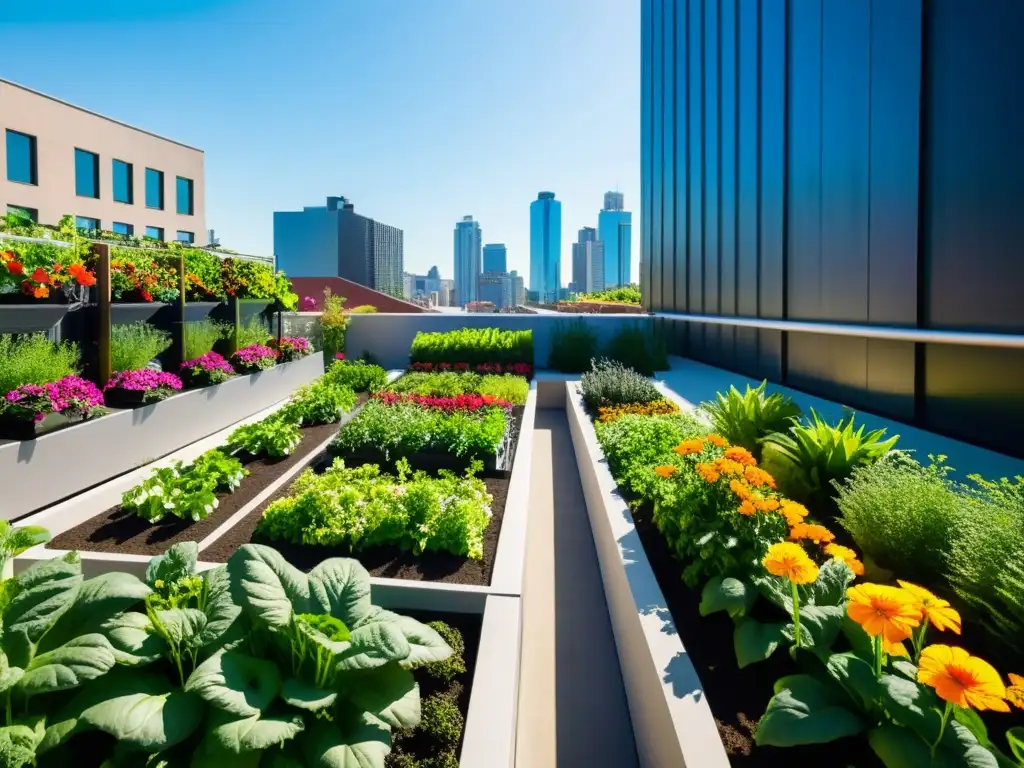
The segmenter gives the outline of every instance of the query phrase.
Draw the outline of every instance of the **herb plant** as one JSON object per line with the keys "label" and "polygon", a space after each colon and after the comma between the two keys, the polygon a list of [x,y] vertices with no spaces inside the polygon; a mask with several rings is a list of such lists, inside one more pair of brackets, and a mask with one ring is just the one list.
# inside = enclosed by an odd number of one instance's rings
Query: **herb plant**
{"label": "herb plant", "polygon": [[479,363],[526,363],[532,365],[534,352],[532,331],[515,331],[492,328],[464,328],[448,332],[419,332],[413,340],[410,352],[412,362],[451,363],[467,363],[471,365]]}
{"label": "herb plant", "polygon": [[42,334],[16,335],[0,334],[0,360],[4,361],[0,368],[0,397],[20,386],[26,384],[40,385],[54,382],[79,372],[79,351],[77,346],[69,342],[55,344]]}
{"label": "herb plant", "polygon": [[4,570],[7,563],[13,558],[32,547],[49,541],[51,537],[47,529],[39,526],[12,526],[8,520],[0,520],[0,573]]}
{"label": "herb plant", "polygon": [[386,385],[388,376],[384,368],[361,361],[337,360],[330,365],[325,374],[327,380],[347,387],[356,392],[377,392]]}
{"label": "herb plant", "polygon": [[743,394],[732,385],[727,393],[717,393],[715,401],[702,403],[700,408],[709,420],[714,431],[732,444],[748,449],[760,462],[762,455],[762,442],[769,434],[786,431],[793,419],[801,417],[801,411],[791,398],[780,393],[765,394],[767,383],[767,379],[755,388],[747,387]]}
{"label": "herb plant", "polygon": [[666,463],[674,447],[684,441],[706,434],[707,428],[694,415],[681,413],[674,415],[653,416],[625,415],[611,422],[595,424],[597,437],[613,475],[620,486],[640,495],[658,480],[653,470],[656,465]]}
{"label": "herb plant", "polygon": [[525,404],[529,391],[530,384],[524,377],[510,374],[494,375],[484,375],[473,373],[439,372],[434,373],[408,372],[387,386],[390,392],[445,397],[453,397],[465,394],[489,395],[516,405]]}
{"label": "herb plant", "polygon": [[207,319],[199,321],[190,321],[185,323],[185,349],[184,354],[187,359],[193,359],[198,358],[212,351],[217,343],[230,333],[231,326],[225,323]]}
{"label": "herb plant", "polygon": [[555,370],[570,373],[580,373],[590,370],[590,362],[598,354],[598,340],[596,332],[583,318],[577,318],[571,321],[558,321],[552,333],[550,355],[548,361],[548,367]]}
{"label": "herb plant", "polygon": [[251,316],[245,323],[240,325],[238,329],[238,338],[237,345],[240,350],[249,346],[262,345],[269,345],[270,341],[270,333],[262,318],[258,316]]}
{"label": "herb plant", "polygon": [[356,400],[355,394],[349,387],[337,383],[325,375],[318,380],[297,390],[290,401],[278,412],[281,418],[302,426],[310,426],[338,422],[343,415],[354,407]]}
{"label": "herb plant", "polygon": [[275,415],[254,423],[238,427],[228,437],[226,447],[231,454],[245,453],[255,457],[267,457],[276,458],[290,455],[302,440],[302,434],[296,423],[282,418]]}
{"label": "herb plant", "polygon": [[591,370],[582,375],[579,390],[588,409],[596,413],[599,408],[605,407],[639,403],[650,403],[663,399],[663,393],[643,375],[614,361],[602,359],[592,361]]}
{"label": "herb plant", "polygon": [[189,465],[176,461],[169,465],[155,469],[147,479],[123,494],[121,505],[124,510],[136,514],[151,523],[157,523],[168,515],[195,522],[211,514],[219,505],[218,492],[232,491],[237,488],[246,472],[239,461],[217,450],[212,450],[201,455]]}
{"label": "herb plant", "polygon": [[120,325],[112,325],[110,343],[112,371],[116,372],[143,369],[171,346],[170,334],[147,323],[141,321],[135,323]]}
{"label": "herb plant", "polygon": [[320,324],[325,362],[335,360],[337,354],[345,352],[345,336],[348,320],[344,310],[345,297],[333,295],[328,287],[326,288],[320,318]]}
{"label": "herb plant", "polygon": [[647,376],[654,375],[655,371],[668,369],[667,354],[664,340],[652,330],[646,330],[635,324],[631,326],[624,326],[610,338],[603,351],[605,357],[615,360],[632,369]]}

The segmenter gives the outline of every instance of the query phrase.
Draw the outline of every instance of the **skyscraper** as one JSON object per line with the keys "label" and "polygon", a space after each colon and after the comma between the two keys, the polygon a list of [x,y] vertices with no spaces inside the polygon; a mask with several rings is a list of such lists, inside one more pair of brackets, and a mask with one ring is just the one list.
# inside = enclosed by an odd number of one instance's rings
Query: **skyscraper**
{"label": "skyscraper", "polygon": [[623,194],[618,192],[606,192],[604,198],[604,208],[598,215],[598,239],[604,244],[604,263],[603,276],[604,288],[612,288],[629,284],[631,271],[631,213],[623,210],[624,201]]}
{"label": "skyscraper", "polygon": [[584,227],[579,230],[577,242],[572,244],[572,277],[570,290],[574,292],[584,292],[591,290],[588,286],[588,265],[587,261],[588,253],[587,244],[594,242],[597,238],[597,230],[592,227]]}
{"label": "skyscraper", "polygon": [[498,244],[488,244],[483,246],[483,273],[502,273],[507,271],[507,250],[505,244],[500,243]]}
{"label": "skyscraper", "polygon": [[454,273],[456,300],[459,306],[464,306],[469,302],[477,300],[479,277],[481,273],[481,259],[482,237],[480,225],[472,217],[467,215],[456,225],[454,233]]}
{"label": "skyscraper", "polygon": [[512,298],[512,305],[517,306],[525,304],[526,298],[525,286],[523,277],[519,275],[516,270],[512,270],[510,274]]}
{"label": "skyscraper", "polygon": [[538,198],[530,205],[530,290],[537,294],[538,301],[545,303],[555,303],[558,299],[561,277],[560,245],[561,241],[561,203],[556,200],[553,192],[542,191],[538,194]]}

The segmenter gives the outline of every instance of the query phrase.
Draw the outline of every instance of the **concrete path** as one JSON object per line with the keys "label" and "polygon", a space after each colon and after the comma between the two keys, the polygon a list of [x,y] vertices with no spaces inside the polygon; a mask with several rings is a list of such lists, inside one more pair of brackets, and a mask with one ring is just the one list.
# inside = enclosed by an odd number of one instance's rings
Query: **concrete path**
{"label": "concrete path", "polygon": [[630,718],[596,556],[565,411],[540,409],[536,417],[523,606],[523,634],[516,763],[517,768],[633,768],[638,765]]}

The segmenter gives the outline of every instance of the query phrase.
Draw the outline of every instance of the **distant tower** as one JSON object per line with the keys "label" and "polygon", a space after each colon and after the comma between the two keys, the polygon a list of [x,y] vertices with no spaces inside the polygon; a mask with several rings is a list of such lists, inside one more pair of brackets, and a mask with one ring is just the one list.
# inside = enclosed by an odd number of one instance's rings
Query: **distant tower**
{"label": "distant tower", "polygon": [[498,273],[507,271],[507,250],[505,244],[488,244],[483,246],[483,273]]}
{"label": "distant tower", "polygon": [[541,303],[554,303],[558,301],[561,277],[561,203],[555,199],[555,193],[546,191],[538,193],[538,198],[530,205],[530,289]]}
{"label": "distant tower", "polygon": [[471,216],[465,216],[456,225],[454,233],[454,271],[455,289],[458,305],[463,306],[470,302],[477,301],[479,277],[481,273],[481,260],[482,234],[480,226]]}
{"label": "distant tower", "polygon": [[604,288],[608,289],[629,284],[631,271],[631,213],[623,210],[624,204],[623,194],[619,192],[606,192],[604,196],[604,208],[598,215],[598,238],[604,245],[604,261],[603,278]]}
{"label": "distant tower", "polygon": [[604,204],[603,209],[609,211],[622,211],[624,208],[624,197],[623,193],[616,191],[610,191],[605,193],[604,198]]}

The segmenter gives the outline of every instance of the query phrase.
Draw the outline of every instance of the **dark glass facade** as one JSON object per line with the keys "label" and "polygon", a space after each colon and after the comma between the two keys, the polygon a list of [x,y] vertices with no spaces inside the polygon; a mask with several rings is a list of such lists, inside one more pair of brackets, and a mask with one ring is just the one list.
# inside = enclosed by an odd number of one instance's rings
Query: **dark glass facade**
{"label": "dark glass facade", "polygon": [[120,160],[114,159],[112,163],[113,189],[113,194],[115,202],[130,204],[134,203],[133,196],[133,165]]}
{"label": "dark glass facade", "polygon": [[162,210],[164,207],[164,175],[162,171],[146,168],[145,171],[145,205],[149,208]]}
{"label": "dark glass facade", "polygon": [[[1020,244],[1024,239],[1024,83],[1024,47],[1019,44],[1024,8],[1020,0],[856,0],[642,0],[641,278],[645,305],[653,311],[960,331],[1024,334],[1024,273]],[[1024,423],[1024,351],[993,347],[909,342],[674,321],[668,324],[676,351],[698,360],[775,382],[1018,456],[1024,455],[1015,424]]]}
{"label": "dark glass facade", "polygon": [[86,150],[75,148],[75,175],[76,195],[83,197],[100,198],[99,167],[99,156]]}
{"label": "dark glass facade", "polygon": [[34,185],[38,184],[36,137],[6,129],[6,153],[7,179],[11,181]]}
{"label": "dark glass facade", "polygon": [[194,211],[193,190],[193,180],[181,177],[176,177],[176,210],[178,214],[185,215],[193,215]]}

